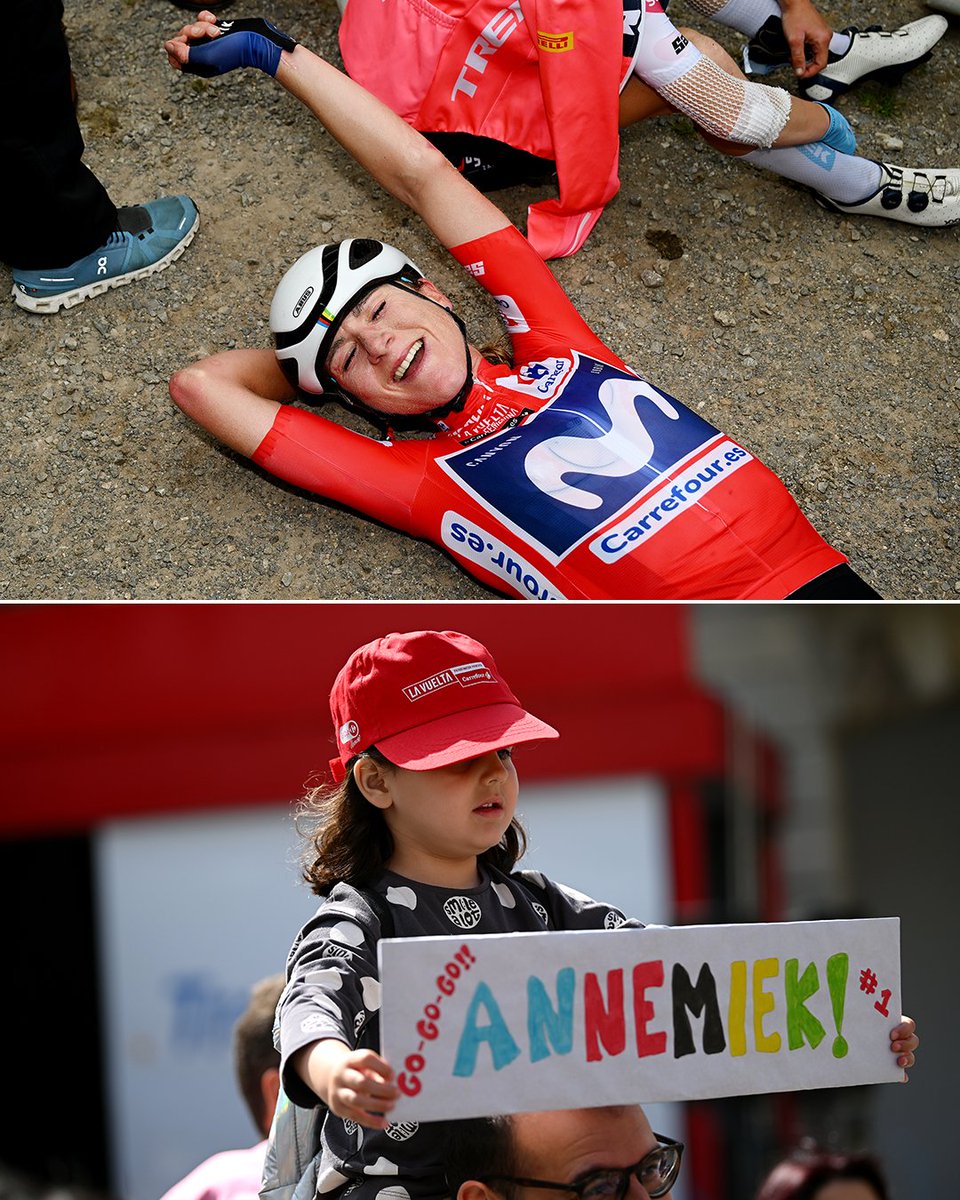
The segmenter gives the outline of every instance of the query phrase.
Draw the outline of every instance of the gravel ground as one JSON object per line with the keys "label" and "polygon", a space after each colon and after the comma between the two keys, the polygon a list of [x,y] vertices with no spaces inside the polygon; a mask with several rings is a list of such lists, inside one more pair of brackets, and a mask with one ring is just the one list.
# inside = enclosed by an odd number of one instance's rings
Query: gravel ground
{"label": "gravel ground", "polygon": [[[67,4],[67,22],[88,161],[121,205],[180,190],[191,194],[201,210],[202,228],[184,258],[153,280],[113,291],[57,316],[33,316],[9,303],[0,341],[4,428],[11,454],[2,471],[1,595],[12,598],[467,599],[492,597],[437,550],[326,502],[274,482],[192,426],[168,400],[167,379],[178,366],[223,347],[270,344],[266,320],[272,288],[285,266],[314,242],[370,233],[401,244],[439,283],[457,293],[475,341],[497,332],[492,306],[436,248],[416,219],[376,188],[292,99],[251,71],[211,83],[171,73],[160,46],[185,16],[164,0],[99,0]],[[960,403],[960,228],[924,232],[892,222],[835,217],[821,210],[804,191],[705,149],[682,118],[631,129],[623,140],[620,193],[579,255],[554,267],[593,329],[632,364],[762,457],[783,478],[815,525],[887,598],[952,599],[960,592],[958,410]],[[868,155],[914,165],[960,165],[960,31],[955,20],[932,60],[896,89],[858,89],[841,104]],[[264,9],[278,23],[337,62],[334,4],[274,0]],[[881,3],[860,20],[893,26],[928,12],[918,2]],[[519,188],[498,195],[504,209],[519,223],[535,193]],[[824,11],[839,27],[857,18],[849,5]],[[710,31],[736,54],[736,41],[714,27]],[[694,23],[677,0],[673,19]]]}

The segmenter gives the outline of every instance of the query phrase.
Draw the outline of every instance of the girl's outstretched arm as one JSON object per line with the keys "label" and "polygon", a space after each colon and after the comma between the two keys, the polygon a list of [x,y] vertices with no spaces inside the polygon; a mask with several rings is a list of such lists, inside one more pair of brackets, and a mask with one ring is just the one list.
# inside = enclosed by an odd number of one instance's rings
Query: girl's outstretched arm
{"label": "girl's outstretched arm", "polygon": [[395,1105],[400,1090],[393,1084],[393,1073],[387,1062],[372,1050],[352,1050],[337,1039],[325,1038],[303,1047],[293,1056],[292,1063],[294,1069],[312,1091],[338,1116],[368,1128],[385,1129],[389,1123],[387,1115]]}
{"label": "girl's outstretched arm", "polygon": [[476,190],[427,140],[358,84],[300,44],[291,50],[283,48],[283,39],[235,28],[256,23],[232,21],[233,30],[221,31],[212,12],[205,12],[164,45],[172,67],[189,71],[200,65],[203,74],[218,74],[243,66],[256,66],[270,74],[317,117],[327,130],[378,183],[419,214],[441,243],[448,247],[478,238],[511,224],[507,218],[488,198]]}

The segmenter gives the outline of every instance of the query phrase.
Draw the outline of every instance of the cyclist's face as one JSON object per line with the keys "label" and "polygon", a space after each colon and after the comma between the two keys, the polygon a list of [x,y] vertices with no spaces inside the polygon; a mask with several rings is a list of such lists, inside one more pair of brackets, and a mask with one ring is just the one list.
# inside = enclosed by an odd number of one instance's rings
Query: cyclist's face
{"label": "cyclist's face", "polygon": [[[658,1145],[642,1108],[631,1106],[520,1114],[512,1118],[516,1161],[513,1175],[573,1183],[592,1171],[603,1167],[628,1167],[638,1162]],[[647,1192],[632,1175],[625,1200],[647,1200]],[[524,1192],[524,1199],[548,1200],[552,1192]],[[556,1192],[557,1200],[571,1200],[571,1193]]]}
{"label": "cyclist's face", "polygon": [[[440,305],[449,306],[447,298],[427,281],[422,281],[419,294],[387,283],[373,290],[343,319],[325,363],[329,372],[340,385],[376,411],[398,415],[417,415],[439,407],[455,396],[464,383],[466,368],[463,339],[456,322]],[[435,301],[432,305],[420,297]]]}

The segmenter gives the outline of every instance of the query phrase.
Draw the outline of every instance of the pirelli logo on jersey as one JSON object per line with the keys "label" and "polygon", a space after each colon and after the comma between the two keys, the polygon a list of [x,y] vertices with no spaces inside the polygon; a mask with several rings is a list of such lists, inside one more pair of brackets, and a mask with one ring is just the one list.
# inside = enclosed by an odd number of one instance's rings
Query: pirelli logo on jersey
{"label": "pirelli logo on jersey", "polygon": [[565,33],[552,34],[542,31],[537,31],[537,45],[540,50],[553,53],[563,53],[574,49],[574,34],[572,30]]}

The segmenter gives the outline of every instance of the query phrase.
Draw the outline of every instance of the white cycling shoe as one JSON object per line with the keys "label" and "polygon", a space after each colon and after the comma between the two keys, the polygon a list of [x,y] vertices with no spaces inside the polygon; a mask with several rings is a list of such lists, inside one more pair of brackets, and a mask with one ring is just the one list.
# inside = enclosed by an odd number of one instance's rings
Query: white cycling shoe
{"label": "white cycling shoe", "polygon": [[906,72],[928,60],[933,47],[947,30],[949,23],[945,17],[932,14],[892,31],[873,28],[861,31],[851,27],[842,31],[851,36],[851,44],[842,56],[834,56],[831,52],[826,69],[812,77],[798,82],[800,92],[806,99],[823,102],[831,102],[857,82],[872,79],[887,84],[897,83]]}
{"label": "white cycling shoe", "polygon": [[883,173],[880,185],[873,194],[857,204],[844,204],[814,191],[814,196],[823,207],[833,211],[858,216],[877,216],[919,226],[942,227],[960,223],[960,169],[922,169],[906,168],[890,164],[878,163]]}

